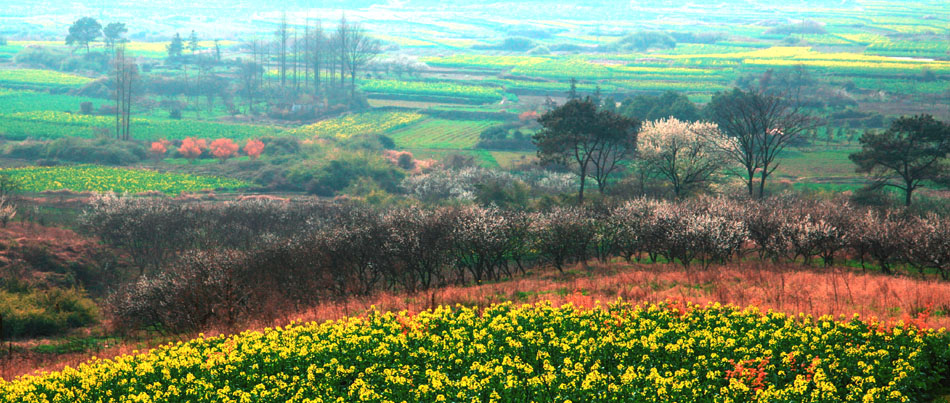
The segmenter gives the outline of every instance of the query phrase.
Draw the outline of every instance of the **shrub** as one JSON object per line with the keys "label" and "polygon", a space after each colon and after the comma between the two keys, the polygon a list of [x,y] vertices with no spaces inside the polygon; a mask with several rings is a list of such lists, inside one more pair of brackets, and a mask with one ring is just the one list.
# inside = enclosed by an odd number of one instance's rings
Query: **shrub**
{"label": "shrub", "polygon": [[188,137],[182,141],[181,145],[178,149],[179,154],[193,163],[203,152],[207,147],[205,139],[196,139],[192,137]]}
{"label": "shrub", "polygon": [[249,140],[246,144],[244,148],[245,154],[249,156],[253,160],[258,159],[263,152],[265,147],[264,143],[259,140]]}
{"label": "shrub", "polygon": [[31,289],[11,291],[0,289],[0,315],[3,319],[3,339],[26,337],[54,336],[64,334],[70,330],[94,323],[99,315],[95,304],[87,298],[82,290],[53,288],[46,290],[35,290]]}
{"label": "shrub", "polygon": [[222,138],[211,142],[210,147],[212,155],[223,163],[228,159],[236,156],[239,149],[240,148],[232,139]]}

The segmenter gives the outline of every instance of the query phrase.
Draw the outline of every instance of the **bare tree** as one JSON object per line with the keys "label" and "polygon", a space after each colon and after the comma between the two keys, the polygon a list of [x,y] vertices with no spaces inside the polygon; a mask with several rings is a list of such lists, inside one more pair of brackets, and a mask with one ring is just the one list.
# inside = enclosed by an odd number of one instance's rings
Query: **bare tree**
{"label": "bare tree", "polygon": [[126,140],[130,140],[130,123],[133,83],[138,75],[138,67],[132,60],[127,57],[125,45],[120,43],[115,49],[113,63],[113,70],[115,85],[116,133],[116,139]]}
{"label": "bare tree", "polygon": [[325,48],[327,41],[320,23],[319,19],[312,30],[308,30],[308,49],[307,62],[313,71],[313,79],[314,95],[316,96],[320,91],[323,63],[325,55]]}
{"label": "bare tree", "polygon": [[298,62],[299,46],[296,29],[294,29],[293,32],[292,50],[293,54],[293,84],[295,92],[299,91],[298,72]]}
{"label": "bare tree", "polygon": [[345,75],[347,68],[347,54],[348,44],[351,39],[351,29],[346,19],[344,14],[341,19],[336,31],[334,38],[336,42],[336,50],[338,53],[338,59],[340,71],[340,89],[342,92],[345,88]]}
{"label": "bare tree", "polygon": [[283,89],[286,83],[286,66],[287,46],[289,38],[289,32],[286,14],[286,11],[282,16],[281,22],[275,34],[277,39],[278,53],[278,65],[280,80],[280,84]]}
{"label": "bare tree", "polygon": [[241,64],[239,72],[241,80],[241,90],[246,102],[246,113],[254,113],[254,102],[259,89],[259,80],[258,82],[259,73],[261,69],[260,64],[254,61],[249,61]]}
{"label": "bare tree", "polygon": [[707,107],[710,112],[712,120],[729,136],[736,140],[724,151],[746,171],[740,174],[744,177],[751,197],[755,195],[755,175],[759,173],[759,197],[763,197],[766,180],[779,166],[777,159],[787,146],[795,142],[805,130],[813,126],[813,119],[804,112],[796,98],[791,98],[780,95],[735,89],[731,92],[716,94]]}
{"label": "bare tree", "polygon": [[380,54],[381,50],[379,41],[368,36],[360,25],[358,24],[352,26],[349,33],[350,39],[346,44],[347,48],[345,49],[346,65],[349,69],[351,84],[351,98],[355,98],[356,84],[356,78],[360,69],[365,66]]}

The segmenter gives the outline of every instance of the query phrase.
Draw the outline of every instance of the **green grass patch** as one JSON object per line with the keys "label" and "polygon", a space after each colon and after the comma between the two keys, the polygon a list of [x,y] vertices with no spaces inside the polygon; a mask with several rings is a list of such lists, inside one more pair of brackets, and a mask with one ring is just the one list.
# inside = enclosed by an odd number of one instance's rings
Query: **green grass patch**
{"label": "green grass patch", "polygon": [[480,133],[484,130],[499,123],[494,121],[473,121],[429,119],[400,130],[395,131],[388,135],[402,148],[451,149],[471,149],[478,142]]}

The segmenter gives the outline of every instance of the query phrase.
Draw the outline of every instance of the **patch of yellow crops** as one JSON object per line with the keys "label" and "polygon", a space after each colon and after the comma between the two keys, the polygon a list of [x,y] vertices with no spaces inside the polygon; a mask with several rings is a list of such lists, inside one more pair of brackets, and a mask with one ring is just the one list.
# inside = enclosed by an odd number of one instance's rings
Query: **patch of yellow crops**
{"label": "patch of yellow crops", "polygon": [[408,94],[438,96],[445,96],[482,99],[487,102],[498,101],[505,96],[500,88],[494,87],[459,84],[447,82],[406,81],[396,80],[380,80],[370,79],[359,82],[361,90],[372,93],[401,94]]}
{"label": "patch of yellow crops", "polygon": [[165,173],[147,170],[91,166],[77,166],[73,167],[32,167],[0,169],[0,174],[7,174],[21,186],[22,190],[29,192],[37,192],[68,189],[75,191],[134,193],[157,191],[168,194],[205,190],[224,189],[235,189],[247,187],[249,183],[238,180],[178,173]]}
{"label": "patch of yellow crops", "polygon": [[551,58],[530,56],[498,56],[459,54],[445,57],[432,57],[420,59],[424,62],[436,66],[465,66],[478,67],[501,68],[509,68],[518,66],[525,67],[544,63],[552,59]]}
{"label": "patch of yellow crops", "polygon": [[89,78],[77,75],[48,70],[30,69],[0,69],[0,82],[31,85],[53,85],[74,86],[83,85],[93,80]]}
{"label": "patch of yellow crops", "polygon": [[[134,41],[126,43],[127,50],[135,52],[137,51],[142,52],[160,53],[167,52],[167,47],[170,42],[143,42]],[[206,49],[212,49],[215,45],[214,41],[199,41],[198,44],[199,48]],[[226,46],[231,46],[238,43],[234,41],[219,41],[219,46],[225,47]],[[182,39],[187,41],[187,37]]]}
{"label": "patch of yellow crops", "polygon": [[432,41],[438,44],[449,47],[464,48],[473,46],[478,45],[484,45],[484,42],[476,40],[468,39],[446,38],[440,38],[438,39],[433,39]]}
{"label": "patch of yellow crops", "polygon": [[856,69],[885,69],[908,70],[920,70],[925,68],[940,72],[950,71],[950,63],[907,63],[885,62],[876,62],[825,60],[776,59],[744,59],[742,63],[750,65],[783,66],[795,66],[799,65],[808,66],[829,68]]}
{"label": "patch of yellow crops", "polygon": [[301,137],[334,137],[343,139],[358,135],[366,135],[382,133],[391,130],[409,125],[424,118],[422,114],[405,112],[385,112],[376,111],[356,114],[351,114],[341,117],[322,121],[295,129],[288,132]]}
{"label": "patch of yellow crops", "polygon": [[228,337],[203,338],[172,344],[147,353],[93,361],[64,371],[31,376],[0,384],[0,397],[17,402],[254,402],[605,402],[612,401],[711,402],[895,402],[916,401],[946,377],[950,340],[946,331],[929,331],[901,323],[891,326],[856,320],[836,321],[829,317],[797,316],[711,304],[705,307],[678,303],[635,306],[620,303],[588,309],[542,303],[518,306],[508,303],[485,308],[443,307],[417,314],[372,312],[363,317],[246,332]]}

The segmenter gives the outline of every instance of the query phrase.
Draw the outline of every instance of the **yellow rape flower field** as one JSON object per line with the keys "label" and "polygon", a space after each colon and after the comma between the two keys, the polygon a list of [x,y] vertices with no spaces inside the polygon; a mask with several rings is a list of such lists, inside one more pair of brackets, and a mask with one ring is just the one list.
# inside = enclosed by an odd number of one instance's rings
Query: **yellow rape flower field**
{"label": "yellow rape flower field", "polygon": [[796,316],[713,304],[704,307],[674,302],[637,306],[620,302],[588,309],[566,306],[499,304],[487,308],[443,307],[417,314],[372,312],[360,317],[322,323],[310,323],[176,343],[146,353],[107,360],[95,359],[78,367],[0,383],[0,400],[7,402],[439,402],[749,402],[918,401],[946,376],[950,353],[950,337],[945,330],[922,330],[910,324]]}
{"label": "yellow rape flower field", "polygon": [[165,173],[147,170],[90,166],[74,166],[70,167],[31,167],[0,169],[0,174],[5,174],[18,183],[24,192],[40,192],[50,190],[62,190],[102,192],[135,193],[154,191],[171,194],[204,190],[231,190],[251,186],[247,182],[231,179],[176,173]]}

